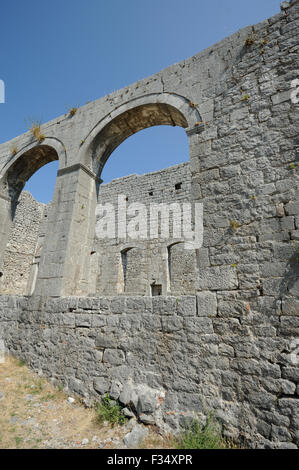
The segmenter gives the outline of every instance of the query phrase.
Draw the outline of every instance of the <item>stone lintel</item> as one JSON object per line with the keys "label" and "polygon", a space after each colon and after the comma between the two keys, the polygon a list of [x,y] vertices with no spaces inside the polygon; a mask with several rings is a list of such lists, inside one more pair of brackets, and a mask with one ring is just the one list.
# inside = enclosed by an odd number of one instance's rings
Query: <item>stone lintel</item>
{"label": "stone lintel", "polygon": [[196,134],[198,134],[202,133],[205,129],[205,125],[206,124],[202,123],[195,126],[194,127],[187,130],[186,129],[186,134],[189,136]]}

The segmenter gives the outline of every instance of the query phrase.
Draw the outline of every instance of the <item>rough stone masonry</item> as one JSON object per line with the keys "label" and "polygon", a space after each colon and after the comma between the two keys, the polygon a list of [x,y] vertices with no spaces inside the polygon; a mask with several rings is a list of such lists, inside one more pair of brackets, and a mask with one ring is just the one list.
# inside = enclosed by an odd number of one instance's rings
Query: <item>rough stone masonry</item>
{"label": "rough stone masonry", "polygon": [[[299,448],[299,337],[299,285],[298,122],[299,106],[291,97],[292,85],[299,76],[298,43],[299,1],[282,2],[280,13],[256,26],[250,26],[192,57],[159,73],[82,107],[72,116],[67,114],[43,125],[38,140],[29,132],[0,146],[0,290],[0,336],[11,353],[26,360],[34,369],[81,396],[88,405],[107,393],[137,415],[142,423],[155,423],[164,430],[177,429],[195,415],[204,422],[212,411],[222,425],[224,434],[250,447]],[[204,242],[202,248],[187,260],[178,243],[174,248],[169,244],[122,246],[118,240],[104,246],[95,234],[97,205],[101,200],[109,201],[133,182],[139,193],[160,200],[185,200],[204,203]],[[190,163],[147,176],[125,178],[101,187],[101,171],[110,155],[126,138],[140,130],[155,125],[179,125],[185,129],[189,142]],[[28,196],[19,198],[25,183],[40,167],[53,160],[60,160],[53,202],[48,209],[41,208]],[[18,233],[30,218],[33,224],[30,241],[23,252]],[[135,285],[134,268],[139,262],[142,267],[142,283]],[[174,279],[168,279],[169,255],[173,266]],[[31,217],[23,219],[19,210],[22,205]],[[185,266],[184,272],[176,271],[175,263]],[[22,268],[26,281],[16,280]],[[166,193],[157,192],[159,185],[166,186]],[[184,273],[185,288],[177,281]],[[124,268],[128,277],[123,280]]]}

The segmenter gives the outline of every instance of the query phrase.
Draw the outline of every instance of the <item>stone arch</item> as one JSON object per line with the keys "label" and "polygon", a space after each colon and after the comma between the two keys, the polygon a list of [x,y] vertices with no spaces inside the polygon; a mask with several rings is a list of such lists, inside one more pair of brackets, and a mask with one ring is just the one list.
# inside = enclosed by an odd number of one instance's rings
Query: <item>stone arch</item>
{"label": "stone arch", "polygon": [[83,141],[80,153],[80,160],[88,167],[99,177],[106,162],[114,150],[127,138],[141,130],[154,126],[162,125],[179,126],[183,127],[187,133],[197,125],[198,125],[201,119],[198,109],[191,101],[184,97],[173,93],[159,93],[155,94],[150,94],[130,101],[116,108],[109,114],[104,117],[90,132]]}
{"label": "stone arch", "polygon": [[66,157],[65,150],[59,145],[49,145],[49,139],[46,139],[42,145],[31,144],[25,147],[14,155],[3,167],[0,173],[0,197],[4,197],[12,201],[12,202],[17,200],[26,183],[34,173],[48,163],[59,160],[59,167],[65,166]]}
{"label": "stone arch", "polygon": [[[9,238],[12,229],[18,203],[19,197],[26,183],[33,174],[46,164],[56,160],[59,160],[64,153],[58,144],[55,148],[49,145],[49,139],[45,139],[42,145],[32,144],[28,145],[14,155],[10,159],[2,169],[0,173],[0,217],[3,222],[0,228],[0,272],[3,273],[4,255]],[[57,152],[58,147],[59,153]]]}
{"label": "stone arch", "polygon": [[14,163],[25,155],[30,151],[31,152],[38,151],[38,149],[43,148],[49,147],[58,154],[56,160],[60,161],[59,162],[59,169],[62,169],[67,166],[67,156],[66,149],[64,145],[61,141],[56,138],[52,137],[46,137],[43,141],[41,145],[36,142],[31,142],[27,144],[22,147],[13,155],[9,158],[3,166],[0,171],[0,181],[11,166],[15,164]]}

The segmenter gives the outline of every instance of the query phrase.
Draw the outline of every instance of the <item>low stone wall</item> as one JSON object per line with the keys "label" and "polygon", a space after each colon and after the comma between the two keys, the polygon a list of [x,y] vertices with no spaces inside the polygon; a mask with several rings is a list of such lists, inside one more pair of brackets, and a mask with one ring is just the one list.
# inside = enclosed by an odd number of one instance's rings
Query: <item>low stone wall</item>
{"label": "low stone wall", "polygon": [[223,426],[224,434],[251,447],[297,448],[299,441],[298,423],[299,377],[298,358],[295,350],[298,319],[293,304],[281,306],[276,300],[273,306],[268,298],[240,298],[240,292],[202,292],[196,296],[172,297],[118,297],[84,298],[74,297],[56,298],[0,296],[0,335],[11,353],[25,360],[33,369],[82,397],[88,406],[106,392],[137,414],[143,423],[155,423],[165,431],[176,430],[192,416],[197,415],[203,421],[212,411]]}

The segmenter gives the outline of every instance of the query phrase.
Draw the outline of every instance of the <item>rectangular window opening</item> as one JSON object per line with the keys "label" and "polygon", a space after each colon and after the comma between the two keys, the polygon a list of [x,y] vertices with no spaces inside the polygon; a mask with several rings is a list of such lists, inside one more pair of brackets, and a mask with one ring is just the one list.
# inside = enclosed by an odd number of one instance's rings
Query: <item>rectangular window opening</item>
{"label": "rectangular window opening", "polygon": [[162,294],[162,285],[156,284],[152,284],[151,287],[151,292],[152,296],[161,296]]}

